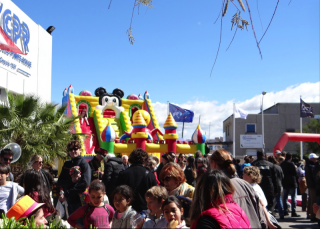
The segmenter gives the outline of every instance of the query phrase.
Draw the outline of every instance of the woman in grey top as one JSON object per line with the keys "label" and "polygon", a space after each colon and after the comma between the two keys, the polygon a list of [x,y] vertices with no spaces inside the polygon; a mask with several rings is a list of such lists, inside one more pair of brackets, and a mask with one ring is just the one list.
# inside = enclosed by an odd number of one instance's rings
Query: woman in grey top
{"label": "woman in grey top", "polygon": [[230,153],[223,149],[221,150],[216,150],[211,156],[209,160],[211,169],[216,169],[221,170],[231,179],[231,183],[235,186],[235,190],[233,198],[236,203],[241,207],[246,214],[250,222],[252,228],[261,228],[262,225],[266,224],[265,216],[262,208],[259,204],[259,198],[256,194],[254,190],[249,183],[237,177],[236,170],[231,159]]}

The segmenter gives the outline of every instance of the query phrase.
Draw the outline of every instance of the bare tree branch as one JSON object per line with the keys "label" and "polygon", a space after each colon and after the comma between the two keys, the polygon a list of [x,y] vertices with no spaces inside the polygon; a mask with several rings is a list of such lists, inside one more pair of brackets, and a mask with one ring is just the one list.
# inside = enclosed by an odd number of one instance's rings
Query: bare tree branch
{"label": "bare tree branch", "polygon": [[250,17],[252,27],[256,42],[257,46],[258,47],[261,58],[262,60],[262,55],[260,47],[257,39],[254,27],[251,13],[249,5],[248,0],[245,0],[248,8],[248,10]]}
{"label": "bare tree branch", "polygon": [[257,1],[257,10],[259,15],[260,23],[261,21],[262,30],[263,32],[263,26],[261,18],[259,9],[258,4],[258,0]]}
{"label": "bare tree branch", "polygon": [[110,9],[112,1],[113,0],[110,0],[110,2],[108,8],[109,9]]}
{"label": "bare tree branch", "polygon": [[[219,18],[221,14],[222,11],[219,11],[219,14],[217,18],[214,23],[215,24]],[[224,5],[224,1],[222,1],[222,9]]]}
{"label": "bare tree branch", "polygon": [[260,40],[259,43],[260,45],[260,43],[268,30],[271,24],[276,12],[278,5],[280,1],[281,0],[278,0],[277,5],[276,6],[272,17],[266,30]]}
{"label": "bare tree branch", "polygon": [[237,26],[233,37],[227,49],[226,48],[226,52],[227,52],[233,41],[236,35],[236,33],[238,28]]}
{"label": "bare tree branch", "polygon": [[[221,15],[221,22],[220,35],[220,39],[218,48],[215,60],[210,73],[210,77],[211,77],[213,69],[216,63],[220,48],[222,37],[222,21],[223,17]],[[221,13],[223,13],[223,6],[225,2],[225,0],[223,2],[223,4],[221,9]]]}

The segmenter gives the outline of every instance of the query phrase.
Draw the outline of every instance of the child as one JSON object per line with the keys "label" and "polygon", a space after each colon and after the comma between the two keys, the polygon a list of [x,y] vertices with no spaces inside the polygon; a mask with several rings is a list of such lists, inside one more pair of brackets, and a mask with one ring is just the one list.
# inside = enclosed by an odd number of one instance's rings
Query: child
{"label": "child", "polygon": [[162,228],[187,228],[184,220],[182,220],[182,218],[184,210],[182,206],[182,204],[178,199],[178,198],[174,196],[170,196],[163,202],[162,207],[163,213],[166,220],[168,222],[166,226]]}
{"label": "child", "polygon": [[35,228],[39,228],[40,226],[44,227],[48,223],[44,216],[43,207],[44,203],[39,203],[35,202],[32,198],[27,195],[25,195],[19,200],[9,209],[7,213],[7,216],[10,220],[13,216],[16,220],[26,217],[30,220],[32,215],[33,217],[34,215],[35,224],[36,222]]}
{"label": "child", "polygon": [[125,185],[117,186],[113,193],[113,203],[116,209],[117,209],[113,217],[112,229],[113,228],[133,228],[131,221],[132,219],[137,213],[130,205],[132,198],[132,194],[133,196],[132,190],[129,186]]}
{"label": "child", "polygon": [[0,199],[0,209],[2,209],[5,213],[15,204],[18,194],[23,195],[24,193],[24,188],[13,182],[9,181],[6,180],[9,175],[10,171],[10,167],[8,165],[4,165],[0,164],[0,194],[1,192]]}
{"label": "child", "polygon": [[[104,184],[99,181],[100,180],[96,180],[90,183],[89,189],[90,203],[83,206],[78,209],[68,217],[68,222],[72,227],[79,228],[89,228],[91,224],[93,227],[102,228],[109,228],[113,218],[114,214],[114,209],[109,205],[103,203],[103,198],[106,193]],[[80,225],[76,222],[79,217],[83,218],[84,225]]]}
{"label": "child", "polygon": [[136,227],[137,228],[162,228],[166,226],[167,222],[163,215],[162,206],[163,202],[168,198],[168,194],[166,189],[162,186],[155,186],[151,188],[146,192],[145,197],[147,204],[147,208],[149,209],[150,213],[149,215],[144,222]]}

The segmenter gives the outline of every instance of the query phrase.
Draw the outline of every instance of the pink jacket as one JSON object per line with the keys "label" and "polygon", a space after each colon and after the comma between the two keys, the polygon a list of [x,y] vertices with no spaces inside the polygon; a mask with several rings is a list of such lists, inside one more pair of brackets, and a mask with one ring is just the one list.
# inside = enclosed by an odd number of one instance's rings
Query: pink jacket
{"label": "pink jacket", "polygon": [[[222,229],[225,228],[251,228],[250,222],[247,216],[237,203],[233,201],[232,196],[231,194],[225,196],[225,198],[226,206],[228,210],[224,212],[223,211],[218,209],[219,208],[210,208],[202,212],[202,215],[206,215],[210,216],[216,220]],[[191,228],[196,228],[196,225],[200,217],[200,215],[194,224]],[[224,205],[220,204],[219,206],[223,209],[225,209]]]}

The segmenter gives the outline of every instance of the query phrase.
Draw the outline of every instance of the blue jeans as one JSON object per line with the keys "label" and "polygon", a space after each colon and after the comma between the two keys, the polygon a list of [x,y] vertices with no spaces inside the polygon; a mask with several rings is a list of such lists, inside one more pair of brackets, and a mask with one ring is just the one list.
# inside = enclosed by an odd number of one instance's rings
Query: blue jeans
{"label": "blue jeans", "polygon": [[281,195],[281,193],[277,194],[279,195],[276,195],[275,199],[276,199],[278,211],[280,216],[283,216],[284,215],[283,210],[283,205]]}
{"label": "blue jeans", "polygon": [[288,189],[283,189],[283,205],[285,213],[287,213],[288,209],[287,204],[288,196],[291,195],[291,210],[292,208],[291,214],[296,214],[296,203],[297,189],[295,188],[292,188]]}

